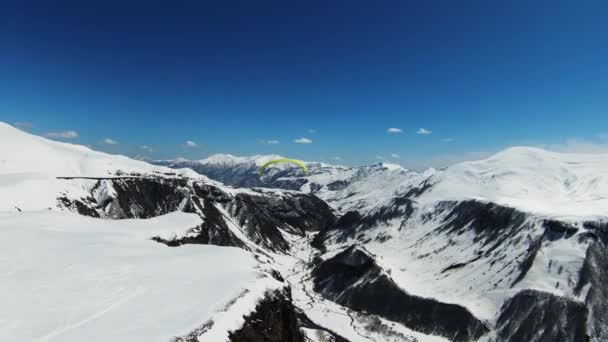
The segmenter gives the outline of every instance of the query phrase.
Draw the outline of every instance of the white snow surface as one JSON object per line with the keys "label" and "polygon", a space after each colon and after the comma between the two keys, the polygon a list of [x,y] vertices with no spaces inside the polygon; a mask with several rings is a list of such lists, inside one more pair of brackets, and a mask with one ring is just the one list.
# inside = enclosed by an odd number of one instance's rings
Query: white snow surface
{"label": "white snow surface", "polygon": [[[400,193],[407,191],[413,186],[417,185],[423,178],[425,174],[421,174],[401,168],[392,168],[386,167],[385,163],[350,170],[350,173],[345,172],[341,174],[344,180],[350,183],[345,189],[335,191],[329,190],[326,186],[315,194],[326,201],[340,213],[344,213],[351,210],[356,210],[364,214],[369,212],[388,202]],[[338,180],[341,176],[334,176],[333,181]],[[328,180],[327,182],[317,184],[329,184]]]}
{"label": "white snow surface", "polygon": [[92,150],[84,146],[54,141],[24,132],[5,123],[0,122],[0,174],[3,178],[0,184],[12,183],[20,178],[31,178],[36,179],[54,177],[102,177],[113,176],[119,170],[130,172],[148,173],[157,172],[177,172],[184,176],[199,176],[191,170],[174,170],[164,167],[156,166],[124,156],[108,154]]}
{"label": "white snow surface", "polygon": [[86,197],[96,182],[95,180],[83,179],[64,180],[56,177],[116,177],[118,173],[137,173],[143,176],[156,175],[170,173],[178,176],[201,179],[210,182],[206,177],[200,175],[189,169],[176,170],[165,167],[155,166],[142,161],[134,160],[124,156],[112,155],[95,151],[83,146],[53,141],[45,138],[27,133],[0,121],[0,211],[20,209],[26,211],[31,210],[35,211],[55,207],[59,194],[65,194],[73,198]]}
{"label": "white snow surface", "polygon": [[242,323],[242,317],[255,308],[255,300],[249,298],[244,305],[237,303],[226,310],[225,305],[247,288],[255,298],[278,284],[274,279],[262,276],[257,263],[250,253],[237,248],[202,245],[189,245],[178,248],[171,248],[149,240],[151,236],[173,232],[180,233],[201,220],[195,214],[175,213],[148,220],[124,220],[118,221],[95,219],[66,212],[47,212],[11,213],[1,212],[0,220],[0,341],[169,341],[172,337],[186,334],[221,312],[223,329],[237,329]]}
{"label": "white snow surface", "polygon": [[445,200],[479,199],[517,208],[532,213],[556,216],[608,216],[608,154],[577,154],[552,152],[537,148],[523,147],[512,147],[484,160],[456,164],[441,172],[436,173],[430,178],[435,185],[418,200],[424,203]]}

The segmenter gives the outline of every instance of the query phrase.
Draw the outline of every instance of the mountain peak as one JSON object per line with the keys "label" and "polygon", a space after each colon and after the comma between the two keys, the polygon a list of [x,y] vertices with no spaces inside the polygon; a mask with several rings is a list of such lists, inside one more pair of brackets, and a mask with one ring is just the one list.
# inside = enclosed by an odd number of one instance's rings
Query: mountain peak
{"label": "mountain peak", "polygon": [[428,199],[447,198],[471,198],[490,201],[532,212],[555,215],[557,214],[581,216],[603,214],[608,214],[605,208],[608,207],[608,176],[608,159],[606,154],[579,154],[554,152],[532,147],[513,147],[502,151],[486,159],[455,164],[436,175],[433,180],[435,185],[424,197]]}
{"label": "mountain peak", "polygon": [[205,164],[221,164],[225,165],[248,164],[254,164],[260,166],[269,161],[275,159],[285,158],[278,155],[256,155],[244,157],[232,155],[233,154],[213,154],[199,161],[200,163]]}

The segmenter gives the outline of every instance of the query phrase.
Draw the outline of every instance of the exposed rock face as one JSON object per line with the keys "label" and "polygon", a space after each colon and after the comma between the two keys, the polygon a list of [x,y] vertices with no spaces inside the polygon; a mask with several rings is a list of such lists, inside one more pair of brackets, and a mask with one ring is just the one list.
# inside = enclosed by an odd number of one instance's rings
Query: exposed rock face
{"label": "exposed rock face", "polygon": [[595,241],[591,245],[587,250],[585,261],[581,270],[579,281],[576,288],[577,294],[582,294],[586,288],[588,291],[585,300],[589,310],[587,326],[591,336],[598,341],[608,341],[608,249],[605,244],[600,241]]}
{"label": "exposed rock face", "polygon": [[221,246],[232,246],[250,250],[246,243],[236,235],[234,231],[229,228],[226,222],[226,219],[214,204],[213,200],[209,198],[202,198],[193,195],[191,200],[196,210],[203,219],[203,223],[191,229],[189,235],[182,238],[168,241],[158,237],[152,237],[155,241],[163,243],[173,247],[188,244],[209,244]]}
{"label": "exposed rock face", "polygon": [[[93,189],[93,194],[98,202],[99,207],[103,209],[106,215],[110,218],[116,219],[131,218],[148,218],[157,216],[180,210],[191,210],[187,202],[188,198],[188,183],[186,179],[167,178],[157,177],[155,178],[142,178],[101,180],[96,188]],[[112,188],[114,197],[111,193],[104,193],[104,191],[111,191]]]}
{"label": "exposed rock face", "polygon": [[511,342],[522,341],[551,341],[578,342],[589,341],[590,337],[586,331],[586,324],[588,311],[584,303],[546,293],[533,290],[524,290],[515,295],[504,304],[497,322],[497,331],[501,341]]}
{"label": "exposed rock face", "polygon": [[294,307],[291,301],[291,293],[287,290],[283,292],[276,292],[267,294],[265,298],[258,303],[254,312],[245,317],[245,323],[239,330],[229,333],[230,341],[239,342],[251,341],[286,342],[304,342],[306,340],[298,325],[298,316]]}
{"label": "exposed rock face", "polygon": [[304,334],[300,329],[302,327],[322,331],[324,335],[329,336],[329,341],[342,342],[346,342],[347,340],[331,331],[315,324],[302,312],[293,305],[291,295],[289,288],[283,290],[269,293],[258,304],[254,312],[245,317],[245,323],[240,329],[229,333],[230,341],[237,342],[256,342],[260,341],[269,342],[304,342],[308,340]]}
{"label": "exposed rock face", "polygon": [[390,320],[399,322],[410,328],[424,333],[441,335],[456,341],[466,341],[475,340],[489,331],[485,324],[476,318],[465,308],[457,305],[442,303],[435,300],[414,296],[401,289],[382,269],[369,254],[356,247],[350,247],[332,258],[325,261],[316,267],[312,273],[315,285],[314,289],[325,297],[354,310],[363,311],[383,317]]}
{"label": "exposed rock face", "polygon": [[223,246],[235,246],[248,249],[247,244],[238,235],[242,233],[255,244],[272,251],[285,252],[290,248],[279,229],[301,235],[308,231],[315,231],[331,226],[336,220],[332,209],[323,201],[313,195],[287,192],[245,192],[232,195],[213,185],[177,178],[150,177],[146,178],[116,178],[100,179],[93,189],[91,197],[71,200],[63,197],[58,200],[61,205],[88,216],[116,219],[133,218],[147,218],[178,211],[198,213],[202,220],[200,225],[192,228],[186,237],[169,241],[158,238],[154,240],[174,246],[190,243],[212,244]]}

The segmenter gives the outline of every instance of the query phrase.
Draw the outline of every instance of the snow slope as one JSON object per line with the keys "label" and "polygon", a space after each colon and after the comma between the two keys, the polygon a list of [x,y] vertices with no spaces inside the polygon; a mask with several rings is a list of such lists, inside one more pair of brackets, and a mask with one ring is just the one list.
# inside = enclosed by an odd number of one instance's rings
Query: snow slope
{"label": "snow slope", "polygon": [[[16,177],[20,175],[33,178],[64,177],[102,177],[114,175],[117,170],[146,173],[153,172],[168,172],[168,168],[154,166],[142,161],[138,161],[124,156],[112,155],[92,150],[84,146],[54,141],[24,132],[5,123],[0,122],[0,173],[3,177],[12,175]],[[0,184],[9,183],[5,179]]]}
{"label": "snow slope", "polygon": [[53,141],[24,132],[7,124],[0,122],[0,194],[0,210],[40,210],[56,206],[58,194],[67,193],[74,197],[86,197],[90,192],[91,187],[95,184],[94,180],[79,179],[73,180],[56,179],[59,177],[115,177],[120,173],[148,175],[155,174],[173,173],[184,177],[205,178],[188,169],[174,170],[165,167],[152,165],[142,161],[134,160],[124,156],[112,155],[95,151],[83,146]]}
{"label": "snow slope", "polygon": [[513,147],[505,150],[485,160],[456,164],[439,173],[434,174],[430,180],[435,184],[431,189],[420,197],[419,201],[427,203],[442,200],[479,199],[517,208],[527,212],[556,216],[608,216],[608,154],[578,154],[558,153],[530,147]]}
{"label": "snow slope", "polygon": [[[400,193],[405,192],[413,186],[417,185],[426,175],[405,169],[399,166],[392,164],[381,163],[379,164],[351,169],[351,173],[343,172],[339,175],[349,184],[343,189],[333,190],[326,186],[322,188],[314,194],[325,200],[340,213],[344,213],[348,211],[355,210],[361,213],[367,213],[377,208],[379,204],[388,202]],[[317,184],[332,184],[329,181],[321,182]],[[312,182],[316,182],[314,176],[310,176]],[[340,177],[335,177],[331,181],[336,181]],[[434,172],[433,168],[429,172]]]}
{"label": "snow slope", "polygon": [[254,309],[256,301],[249,298],[225,310],[226,303],[239,296],[246,287],[251,298],[260,298],[268,288],[274,289],[281,284],[271,278],[262,276],[252,255],[242,249],[204,245],[170,248],[149,240],[150,236],[172,232],[182,232],[201,220],[195,214],[176,213],[148,220],[125,220],[117,221],[94,219],[65,212],[40,212],[36,213],[0,213],[0,303],[0,341],[169,341],[172,337],[187,334],[212,317],[221,312],[224,329],[235,329],[240,326],[243,315]]}

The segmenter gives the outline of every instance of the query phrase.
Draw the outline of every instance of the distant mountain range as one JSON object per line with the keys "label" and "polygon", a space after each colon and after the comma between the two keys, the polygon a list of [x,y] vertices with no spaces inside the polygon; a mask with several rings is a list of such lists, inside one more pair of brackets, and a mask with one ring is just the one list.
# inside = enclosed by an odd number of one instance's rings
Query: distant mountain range
{"label": "distant mountain range", "polygon": [[0,335],[7,340],[38,340],[57,336],[66,341],[86,340],[93,335],[106,340],[221,341],[608,341],[608,154],[562,154],[529,147],[512,147],[484,160],[456,164],[445,169],[415,172],[390,164],[350,167],[308,162],[309,175],[288,164],[272,164],[260,177],[257,167],[278,156],[239,157],[219,154],[199,161],[182,160],[146,162],[105,154],[80,146],[49,141],[0,123],[0,237],[7,247],[0,249],[0,301],[8,314],[0,320]]}

